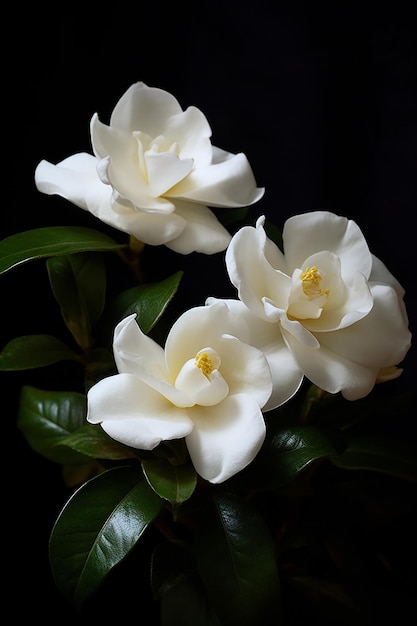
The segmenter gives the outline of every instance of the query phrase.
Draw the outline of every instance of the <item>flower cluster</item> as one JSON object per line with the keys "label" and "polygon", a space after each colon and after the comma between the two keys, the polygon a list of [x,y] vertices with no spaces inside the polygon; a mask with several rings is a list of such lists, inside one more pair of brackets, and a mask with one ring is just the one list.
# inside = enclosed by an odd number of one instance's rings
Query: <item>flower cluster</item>
{"label": "flower cluster", "polygon": [[[347,424],[341,424],[336,443],[327,428],[302,429],[312,404],[334,397],[348,403],[368,397],[375,385],[398,377],[411,342],[402,286],[379,259],[374,256],[355,221],[328,211],[313,211],[293,216],[284,223],[279,242],[268,235],[268,220],[262,213],[253,224],[244,215],[234,233],[222,222],[221,209],[248,208],[263,197],[245,154],[230,153],[211,145],[211,130],[205,115],[194,106],[183,110],[172,94],[137,82],[118,100],[107,126],[94,115],[91,121],[92,154],[75,154],[55,165],[42,160],[36,168],[35,183],[41,193],[61,196],[129,238],[121,243],[93,229],[55,227],[22,233],[0,241],[0,260],[2,272],[35,258],[46,258],[50,284],[77,349],[52,336],[25,336],[11,341],[0,354],[0,366],[3,371],[44,367],[59,361],[76,361],[84,369],[84,390],[58,393],[25,387],[22,391],[18,425],[33,448],[54,462],[86,468],[80,485],[61,513],[51,535],[51,563],[58,587],[80,608],[117,564],[121,562],[137,543],[145,528],[171,511],[174,526],[190,515],[186,505],[199,504],[199,492],[227,484],[227,491],[212,493],[232,544],[237,535],[228,525],[234,514],[242,520],[243,533],[255,537],[246,547],[250,559],[259,542],[265,560],[256,568],[251,607],[235,608],[246,625],[272,604],[276,563],[272,544],[265,544],[265,526],[228,493],[236,485],[235,494],[277,488],[294,480],[308,466],[324,458],[344,468],[349,461],[349,440],[340,441]],[[182,312],[167,329],[163,340],[155,333],[181,280],[180,271],[157,283],[135,283],[106,306],[104,253],[113,254],[135,278],[145,246],[164,246],[180,254],[224,254],[226,275],[237,296],[225,299],[207,293],[207,300]],[[215,582],[203,548],[199,548],[199,570],[211,598]],[[285,409],[302,397],[301,419],[285,417]],[[216,614],[227,623],[229,607],[216,597],[212,600]],[[103,508],[86,520],[81,512],[88,498]],[[234,569],[242,580],[251,575],[240,562]],[[197,514],[196,523],[204,542],[205,525]],[[89,557],[72,558],[74,549]],[[242,545],[233,547],[238,562]],[[86,527],[90,532],[75,546]],[[258,589],[268,579],[261,599]],[[163,581],[156,595],[162,596]]]}

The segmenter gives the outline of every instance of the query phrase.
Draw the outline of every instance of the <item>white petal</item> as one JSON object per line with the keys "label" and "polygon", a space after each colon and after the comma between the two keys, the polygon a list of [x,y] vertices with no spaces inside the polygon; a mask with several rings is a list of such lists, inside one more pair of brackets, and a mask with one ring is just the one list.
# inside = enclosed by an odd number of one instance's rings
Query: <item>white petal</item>
{"label": "white petal", "polygon": [[396,292],[399,300],[399,304],[402,310],[402,315],[405,319],[409,319],[404,300],[405,290],[399,282],[389,271],[382,261],[376,257],[372,256],[373,263],[372,268],[371,275],[369,279],[371,285],[375,283],[385,284],[391,286]]}
{"label": "white petal", "polygon": [[[278,318],[281,312],[286,310],[291,287],[291,278],[273,267],[270,262],[271,258],[276,264],[285,265],[283,257],[278,248],[271,242],[268,246],[268,260],[265,255],[266,238],[264,230],[261,224],[258,228],[244,227],[234,235],[227,249],[225,260],[231,282],[237,288],[239,297],[255,315],[263,319]],[[280,310],[276,313],[264,306],[263,299],[267,299],[276,308]]]}
{"label": "white petal", "polygon": [[373,262],[371,275],[369,279],[370,282],[378,283],[388,285],[392,287],[396,292],[399,299],[403,298],[405,294],[405,290],[399,282],[391,273],[380,259],[372,255]]}
{"label": "white petal", "polygon": [[206,118],[202,112],[195,107],[191,106],[183,112],[168,118],[165,124],[163,133],[168,141],[177,143],[179,148],[179,155],[182,159],[193,158],[196,169],[211,164],[213,156],[213,151],[210,140],[211,134],[211,129]]}
{"label": "white petal", "polygon": [[107,216],[111,211],[110,201],[111,197],[111,188],[101,182],[96,170],[98,160],[93,156],[86,153],[79,153],[67,158],[56,165],[44,160],[39,163],[35,171],[35,183],[39,191],[51,195],[58,195],[68,200],[77,206],[89,211],[98,217],[104,212]]}
{"label": "white petal", "polygon": [[230,388],[218,370],[214,370],[208,377],[197,367],[195,359],[190,359],[183,366],[175,382],[176,388],[180,390],[189,397],[193,405],[198,404],[202,406],[211,406],[219,404],[228,394]]}
{"label": "white petal", "polygon": [[328,349],[341,354],[347,359],[361,363],[373,369],[379,369],[399,364],[404,358],[411,345],[411,334],[408,328],[408,320],[403,315],[403,309],[395,291],[392,287],[385,285],[372,285],[372,292],[374,299],[374,305],[369,315],[350,327],[330,333],[325,333],[318,335],[322,345]]}
{"label": "white petal", "polygon": [[[348,283],[342,279],[340,259],[332,253],[324,251],[313,255],[304,261],[303,268],[317,266],[321,277],[319,288],[325,295],[311,298],[303,294],[300,286],[301,296],[296,306],[290,305],[287,312],[289,316],[301,318],[304,325],[312,332],[329,331],[343,328],[356,322],[368,314],[373,305],[373,298],[369,288],[367,278],[358,272],[352,275]],[[315,302],[321,308],[319,316],[314,320],[314,314],[308,315],[308,306],[314,306]],[[294,298],[294,276],[298,276],[296,271],[293,277],[293,287],[292,298]]]}
{"label": "white petal", "polygon": [[301,267],[305,259],[315,253],[324,250],[332,252],[341,259],[341,268],[343,280],[347,283],[356,272],[362,273],[368,279],[372,265],[372,260],[367,243],[361,231],[355,222],[326,211],[317,211],[298,215],[291,217],[285,222],[283,230],[283,241],[285,256],[290,269]]}
{"label": "white petal", "polygon": [[[240,324],[239,336],[242,340],[259,349],[265,354],[271,373],[273,384],[273,391],[268,401],[263,407],[263,413],[276,408],[290,399],[297,391],[303,381],[303,374],[284,341],[278,324],[266,322],[253,315],[247,307],[239,300],[228,299],[220,301],[226,305],[232,320],[244,321],[247,326],[247,333],[242,333],[242,325]],[[207,299],[207,304],[214,303],[219,300],[211,297]]]}
{"label": "white petal", "polygon": [[224,251],[227,247],[231,238],[230,234],[223,226],[211,210],[204,206],[175,200],[176,215],[183,220],[184,227],[179,235],[166,242],[166,246],[175,252],[182,254],[189,254],[193,252],[197,252],[207,254],[215,254]]}
{"label": "white petal", "polygon": [[189,174],[193,166],[193,158],[181,159],[176,155],[169,152],[159,153],[154,153],[150,152],[145,154],[145,159],[148,173],[149,195],[156,197],[166,194],[176,184]]}
{"label": "white petal", "polygon": [[[168,369],[173,377],[177,376],[186,362],[195,358],[198,353],[210,349],[216,352],[221,362],[219,369],[221,375],[227,383],[232,394],[245,392],[252,395],[260,406],[266,403],[272,390],[271,374],[265,357],[261,351],[245,343],[239,339],[241,329],[244,338],[248,336],[246,321],[232,316],[226,304],[220,300],[215,300],[212,304],[201,307],[195,307],[187,311],[175,322],[168,335],[165,346],[165,353]],[[229,332],[233,332],[235,336],[231,336]]]}
{"label": "white petal", "polygon": [[153,87],[148,87],[144,82],[137,82],[129,87],[117,103],[112,113],[110,121],[110,125],[125,131],[130,132],[140,130],[153,137],[162,133],[166,120],[171,116],[176,115],[182,111],[181,107],[175,97],[169,93],[161,89]]}
{"label": "white petal", "polygon": [[88,405],[87,420],[91,423],[96,424],[100,423],[103,429],[114,439],[131,447],[142,449],[152,449],[162,441],[184,437],[192,431],[193,425],[185,410],[178,409],[159,394],[131,374],[119,374],[102,380],[89,389],[87,397]]}
{"label": "white petal", "polygon": [[264,351],[268,364],[270,368],[273,385],[273,389],[270,397],[266,404],[262,407],[263,413],[281,406],[294,396],[302,384],[304,377],[304,373],[300,368],[294,356],[290,351],[284,342],[280,333],[280,340],[270,344],[264,347]]}
{"label": "white petal", "polygon": [[143,370],[147,370],[150,375],[169,380],[169,373],[165,365],[165,358],[163,348],[148,336],[143,333],[136,321],[136,314],[132,314],[120,321],[117,325],[114,332],[113,348],[115,360],[119,373],[130,373],[141,377]]}
{"label": "white petal", "polygon": [[317,339],[303,324],[296,320],[289,319],[286,315],[282,315],[280,319],[281,327],[282,331],[284,332],[284,336],[290,335],[298,342],[306,348],[313,350],[319,348],[319,342]]}
{"label": "white petal", "polygon": [[351,284],[347,286],[346,298],[342,306],[329,309],[325,306],[322,316],[317,320],[305,320],[305,325],[313,332],[340,330],[354,324],[366,316],[372,308],[374,304],[373,298],[366,278],[361,274],[357,273],[352,279]]}
{"label": "white petal", "polygon": [[266,431],[264,420],[258,405],[251,396],[241,395],[237,396],[228,396],[221,404],[214,407],[194,407],[191,411],[194,427],[193,431],[185,437],[190,456],[197,473],[205,479],[213,483],[221,483],[234,475],[250,464],[259,451],[264,440]]}
{"label": "white petal", "polygon": [[158,213],[152,213],[139,211],[133,208],[118,206],[113,203],[112,209],[109,215],[102,215],[101,219],[105,222],[122,231],[130,234],[143,243],[155,246],[164,244],[168,245],[172,240],[176,240],[187,225],[184,219],[175,213],[164,214]]}
{"label": "white petal", "polygon": [[140,162],[138,142],[134,136],[101,123],[95,115],[91,122],[91,136],[94,150],[96,155],[105,159],[106,168],[101,164],[101,171],[105,171],[106,179],[122,198],[126,198],[134,206],[155,211],[171,212],[174,206],[166,200],[155,203],[154,197],[149,187],[146,169]]}
{"label": "white petal", "polygon": [[[286,336],[290,349],[300,368],[311,382],[329,393],[335,394],[340,391],[346,399],[353,400],[364,397],[372,390],[378,373],[378,369],[373,369],[345,358],[341,355],[330,351],[324,347],[314,350],[305,347],[290,336]],[[337,331],[335,335],[342,331]]]}
{"label": "white petal", "polygon": [[248,332],[245,321],[231,316],[225,303],[220,300],[215,300],[212,305],[191,308],[184,312],[172,326],[165,343],[165,354],[167,365],[172,377],[175,379],[185,362],[194,358],[202,349],[209,347],[217,351],[222,360],[224,356],[216,348],[223,334],[234,332],[239,337],[241,332]]}
{"label": "white petal", "polygon": [[403,373],[403,369],[396,366],[390,366],[392,367],[383,368],[379,370],[377,378],[376,383],[386,382],[397,378]]}
{"label": "white petal", "polygon": [[245,155],[240,153],[221,162],[204,167],[194,169],[187,178],[171,189],[169,193],[169,198],[182,198],[213,207],[235,207],[248,206],[260,200],[264,194],[264,188],[256,188],[256,182],[251,168]]}
{"label": "white petal", "polygon": [[113,348],[116,365],[120,373],[127,372],[132,374],[169,400],[178,407],[186,407],[192,404],[188,396],[174,387],[175,378],[171,376],[166,366],[164,350],[152,339],[142,332],[135,320],[136,313],[127,317],[116,326],[114,337]]}
{"label": "white petal", "polygon": [[244,394],[250,395],[258,403],[261,408],[267,403],[272,391],[272,381],[271,374],[268,363],[262,351],[252,346],[242,342],[235,337],[229,336],[223,336],[218,343],[218,350],[221,356],[222,360],[221,372],[228,383],[231,395]]}

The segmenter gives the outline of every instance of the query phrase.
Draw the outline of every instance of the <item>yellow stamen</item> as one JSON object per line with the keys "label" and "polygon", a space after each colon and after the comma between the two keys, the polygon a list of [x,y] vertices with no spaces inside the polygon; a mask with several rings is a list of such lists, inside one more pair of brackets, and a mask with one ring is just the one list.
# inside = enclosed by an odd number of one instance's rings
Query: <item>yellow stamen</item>
{"label": "yellow stamen", "polygon": [[320,285],[322,278],[316,265],[311,267],[307,268],[301,273],[299,277],[302,282],[302,289],[305,295],[309,297],[311,296],[315,297],[329,294],[329,290],[321,290]]}
{"label": "yellow stamen", "polygon": [[204,375],[208,378],[209,374],[214,370],[213,364],[211,360],[206,352],[203,352],[198,354],[195,358],[195,362],[197,367],[202,371]]}

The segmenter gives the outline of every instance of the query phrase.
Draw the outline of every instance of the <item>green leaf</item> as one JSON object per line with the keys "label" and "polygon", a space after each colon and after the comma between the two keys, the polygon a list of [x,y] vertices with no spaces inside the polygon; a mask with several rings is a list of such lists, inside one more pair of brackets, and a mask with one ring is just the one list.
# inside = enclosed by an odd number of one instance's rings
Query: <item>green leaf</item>
{"label": "green leaf", "polygon": [[154,460],[143,460],[142,465],[145,476],[150,485],[158,495],[168,501],[175,507],[177,507],[190,498],[197,484],[197,474],[191,464],[175,465],[164,459],[156,459]]}
{"label": "green leaf", "polygon": [[94,384],[102,379],[117,373],[117,368],[115,364],[113,352],[103,348],[93,348],[87,352],[85,360],[85,373],[84,388],[87,390]]}
{"label": "green leaf", "polygon": [[297,425],[280,428],[267,439],[262,449],[256,458],[250,470],[258,488],[275,489],[283,486],[291,482],[302,472],[315,461],[339,454],[340,450],[334,440],[330,438],[329,434],[316,427],[305,425]]}
{"label": "green leaf", "polygon": [[52,573],[58,589],[79,608],[97,590],[110,571],[126,557],[161,510],[163,503],[143,478],[139,468],[127,466],[109,470],[92,479],[79,488],[68,501],[61,512],[52,530],[49,545],[49,554]]}
{"label": "green leaf", "polygon": [[417,481],[417,456],[415,451],[407,441],[400,441],[374,434],[354,437],[349,441],[345,452],[331,459],[332,463],[338,467],[351,470],[368,470],[391,475],[406,480],[413,481]]}
{"label": "green leaf", "polygon": [[105,301],[106,281],[106,272],[103,258],[100,253],[86,252],[49,258],[47,262],[47,268],[52,291],[61,308],[61,312],[65,323],[79,345],[86,350],[93,344],[92,329],[102,313]]}
{"label": "green leaf", "polygon": [[71,392],[46,391],[30,386],[23,386],[20,396],[17,423],[18,427],[26,439],[31,448],[44,457],[55,462],[65,464],[78,464],[88,462],[89,458],[69,448],[61,447],[57,445],[71,433],[79,428],[85,423],[86,409],[86,397],[82,394]]}
{"label": "green leaf", "polygon": [[160,282],[143,285],[129,289],[119,294],[109,309],[109,315],[107,319],[107,325],[111,333],[118,322],[129,315],[137,313],[137,321],[142,331],[146,334],[153,328],[164,312],[167,306],[174,296],[184,272],[180,271]]}
{"label": "green leaf", "polygon": [[23,263],[36,259],[85,251],[110,251],[125,248],[126,244],[119,244],[108,236],[93,229],[82,227],[54,226],[35,229],[9,236],[0,242],[0,274],[5,272]]}
{"label": "green leaf", "polygon": [[151,570],[151,579],[154,596],[160,601],[161,611],[161,626],[204,626],[221,626],[209,603],[197,571],[195,560],[188,546],[180,544],[180,542],[166,542],[158,545],[153,552]]}
{"label": "green leaf", "polygon": [[61,445],[67,446],[84,455],[96,459],[118,460],[130,458],[136,458],[135,454],[130,448],[119,443],[114,440],[98,425],[86,424],[58,442]]}
{"label": "green leaf", "polygon": [[241,207],[237,208],[233,207],[234,208],[221,208],[217,210],[214,210],[216,216],[221,224],[230,231],[241,226],[248,219],[249,211],[249,207]]}
{"label": "green leaf", "polygon": [[221,622],[230,626],[253,626],[253,624],[273,623],[278,625],[280,621],[280,586],[277,571],[273,540],[264,520],[248,502],[232,494],[220,494],[213,497],[213,506],[204,511],[196,530],[196,555],[199,571],[212,605]]}
{"label": "green leaf", "polygon": [[33,369],[48,366],[64,360],[80,361],[80,356],[72,350],[62,340],[50,335],[26,335],[12,340],[5,346],[0,354],[0,370],[5,371],[11,371]]}

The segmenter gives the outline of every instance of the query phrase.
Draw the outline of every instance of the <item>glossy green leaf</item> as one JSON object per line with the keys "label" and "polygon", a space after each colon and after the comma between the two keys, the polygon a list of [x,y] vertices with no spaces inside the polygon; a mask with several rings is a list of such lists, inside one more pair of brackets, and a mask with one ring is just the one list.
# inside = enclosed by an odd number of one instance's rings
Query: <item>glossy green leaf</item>
{"label": "glossy green leaf", "polygon": [[59,589],[79,608],[101,584],[110,571],[126,557],[161,510],[163,502],[149,486],[142,476],[139,467],[124,466],[109,470],[92,479],[79,488],[68,501],[59,516],[52,530],[49,546],[50,562],[54,579]]}
{"label": "glossy green leaf", "polygon": [[113,352],[109,349],[109,350],[102,348],[93,348],[87,352],[85,360],[85,372],[84,387],[87,391],[93,384],[104,378],[113,375],[117,373],[117,368],[115,364]]}
{"label": "glossy green leaf", "polygon": [[8,237],[0,241],[0,274],[5,272],[23,263],[36,259],[85,251],[113,251],[127,246],[118,243],[105,234],[90,228],[80,227],[54,226],[40,228],[22,232]]}
{"label": "glossy green leaf", "polygon": [[204,626],[221,626],[220,622],[212,610],[197,571],[194,557],[188,547],[179,542],[159,543],[152,554],[151,579],[154,597],[159,600],[161,608],[161,626]]}
{"label": "glossy green leaf", "polygon": [[277,571],[273,540],[264,520],[248,502],[233,494],[219,494],[214,496],[213,506],[203,513],[196,530],[196,542],[195,546],[198,568],[212,605],[222,624],[233,626],[249,626],[266,623],[280,624],[280,586]]}
{"label": "glossy green leaf", "polygon": [[110,437],[105,432],[99,425],[86,424],[66,437],[62,438],[58,444],[62,446],[67,446],[76,451],[86,456],[97,459],[117,460],[131,458],[136,458],[134,452],[128,447],[117,442]]}
{"label": "glossy green leaf", "polygon": [[85,423],[86,409],[86,397],[82,394],[71,392],[46,391],[30,386],[24,386],[21,391],[19,403],[17,424],[31,448],[44,457],[52,461],[63,464],[86,463],[90,458],[70,448],[57,445],[72,432],[78,429]]}
{"label": "glossy green leaf", "polygon": [[222,208],[217,211],[214,209],[216,216],[222,225],[226,227],[229,230],[236,230],[247,222],[249,214],[249,207],[240,207],[238,208],[234,207],[232,208]]}
{"label": "glossy green leaf", "polygon": [[116,324],[122,319],[133,313],[137,313],[137,322],[144,333],[148,334],[160,318],[177,291],[183,272],[177,272],[165,280],[155,283],[151,283],[129,289],[119,294],[109,309],[109,314],[107,320],[107,324],[111,332]]}
{"label": "glossy green leaf", "polygon": [[50,283],[54,296],[61,308],[61,312],[65,323],[79,345],[85,349],[89,348],[93,343],[92,331],[104,308],[106,287],[106,272],[103,258],[100,253],[87,252],[48,258],[47,267]]}
{"label": "glossy green leaf", "polygon": [[263,447],[249,470],[250,474],[249,479],[255,481],[258,488],[274,489],[288,484],[315,461],[337,455],[340,451],[335,442],[328,433],[312,426],[306,425],[296,425],[279,428],[266,440]]}
{"label": "glossy green leaf", "polygon": [[[396,395],[379,397],[375,389],[369,395],[354,402],[354,410],[352,410],[352,401],[347,400],[339,394],[324,394],[320,401],[315,403],[314,420],[316,425],[326,427],[326,425],[337,425],[338,428],[346,430],[362,421],[369,423],[372,418],[379,425],[385,424],[390,425],[395,414],[396,423],[405,415],[412,414],[415,410],[415,397],[413,392],[404,392]],[[320,392],[317,392],[318,397]]]}
{"label": "glossy green leaf", "polygon": [[174,506],[178,506],[190,498],[197,484],[197,474],[191,464],[175,465],[164,459],[156,459],[142,461],[142,465],[145,476],[150,485],[159,496],[167,500]]}
{"label": "glossy green leaf", "polygon": [[12,371],[32,369],[48,366],[58,362],[66,360],[79,361],[81,356],[72,350],[62,340],[50,335],[27,335],[13,339],[5,346],[0,354],[0,370],[5,371]]}
{"label": "glossy green leaf", "polygon": [[333,464],[343,469],[360,470],[368,470],[391,475],[406,480],[417,481],[417,457],[414,444],[412,447],[407,441],[401,441],[376,435],[364,435],[355,437],[350,440],[344,453],[331,459]]}

